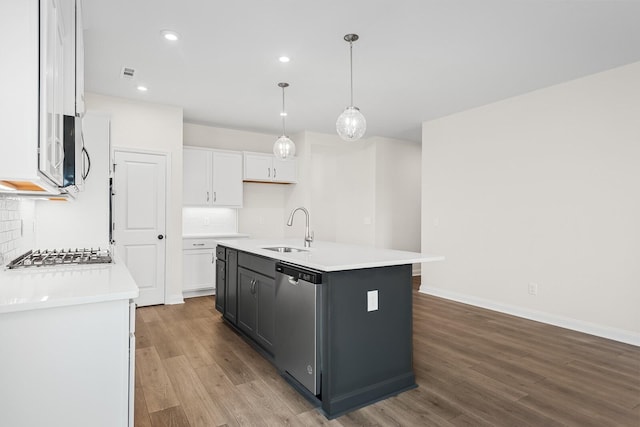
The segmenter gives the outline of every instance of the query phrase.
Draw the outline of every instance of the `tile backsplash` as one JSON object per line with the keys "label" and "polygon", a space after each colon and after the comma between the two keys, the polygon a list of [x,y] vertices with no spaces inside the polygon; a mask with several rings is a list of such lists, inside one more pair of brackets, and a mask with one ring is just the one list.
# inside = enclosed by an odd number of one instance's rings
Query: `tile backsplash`
{"label": "tile backsplash", "polygon": [[217,233],[237,233],[237,210],[229,208],[215,208],[193,207],[183,207],[183,235]]}
{"label": "tile backsplash", "polygon": [[22,241],[23,231],[21,209],[21,202],[18,200],[8,199],[0,194],[0,266],[4,265],[19,255],[22,248]]}

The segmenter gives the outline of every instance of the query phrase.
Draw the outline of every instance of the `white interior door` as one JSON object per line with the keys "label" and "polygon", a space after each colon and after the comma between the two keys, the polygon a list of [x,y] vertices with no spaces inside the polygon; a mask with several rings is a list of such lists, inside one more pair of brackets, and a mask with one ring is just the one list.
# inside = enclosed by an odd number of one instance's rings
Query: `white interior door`
{"label": "white interior door", "polygon": [[114,175],[113,221],[113,237],[115,241],[116,253],[125,263],[141,291],[136,303],[141,306],[165,303],[165,267],[166,191],[166,155],[121,151],[115,150],[114,155],[115,170]]}

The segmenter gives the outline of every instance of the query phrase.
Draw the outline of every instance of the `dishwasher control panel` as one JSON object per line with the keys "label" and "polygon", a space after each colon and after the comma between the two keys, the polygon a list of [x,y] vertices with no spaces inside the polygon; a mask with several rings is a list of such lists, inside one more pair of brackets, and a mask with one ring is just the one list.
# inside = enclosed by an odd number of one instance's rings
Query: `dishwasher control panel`
{"label": "dishwasher control panel", "polygon": [[276,266],[276,272],[292,277],[295,280],[302,280],[314,284],[318,284],[322,283],[322,273],[315,271],[311,270],[307,270],[296,266],[279,263]]}

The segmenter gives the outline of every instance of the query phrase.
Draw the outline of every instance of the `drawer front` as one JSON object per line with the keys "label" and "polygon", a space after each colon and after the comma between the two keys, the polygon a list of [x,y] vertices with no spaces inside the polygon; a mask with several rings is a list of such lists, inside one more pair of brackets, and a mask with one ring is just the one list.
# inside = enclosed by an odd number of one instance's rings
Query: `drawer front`
{"label": "drawer front", "polygon": [[183,238],[183,249],[212,249],[216,247],[217,242],[215,239],[207,238]]}
{"label": "drawer front", "polygon": [[239,265],[269,277],[274,278],[275,276],[275,265],[276,261],[272,259],[254,255],[244,252],[239,251],[238,262]]}

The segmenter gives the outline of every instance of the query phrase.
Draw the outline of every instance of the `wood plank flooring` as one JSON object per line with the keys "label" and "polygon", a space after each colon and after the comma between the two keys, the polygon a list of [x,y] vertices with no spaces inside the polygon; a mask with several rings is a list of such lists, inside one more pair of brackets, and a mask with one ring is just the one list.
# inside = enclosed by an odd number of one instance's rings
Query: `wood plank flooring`
{"label": "wood plank flooring", "polygon": [[330,421],[319,413],[281,378],[274,367],[257,353],[223,322],[215,310],[213,297],[191,298],[183,305],[144,307],[137,310],[137,332],[135,406],[135,427],[160,426],[190,427],[207,426],[465,426],[640,426],[640,348],[414,292],[414,367],[419,387]]}

